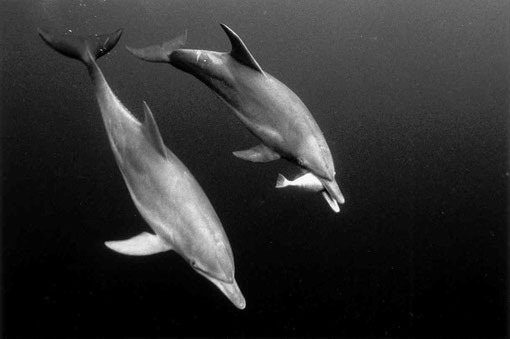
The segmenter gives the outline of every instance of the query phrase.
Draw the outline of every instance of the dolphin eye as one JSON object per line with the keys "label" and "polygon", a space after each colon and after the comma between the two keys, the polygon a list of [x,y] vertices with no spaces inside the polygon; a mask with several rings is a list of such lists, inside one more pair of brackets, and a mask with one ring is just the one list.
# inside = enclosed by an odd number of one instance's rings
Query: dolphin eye
{"label": "dolphin eye", "polygon": [[192,260],[191,259],[190,264],[193,268],[197,268],[198,267],[196,263],[196,261]]}

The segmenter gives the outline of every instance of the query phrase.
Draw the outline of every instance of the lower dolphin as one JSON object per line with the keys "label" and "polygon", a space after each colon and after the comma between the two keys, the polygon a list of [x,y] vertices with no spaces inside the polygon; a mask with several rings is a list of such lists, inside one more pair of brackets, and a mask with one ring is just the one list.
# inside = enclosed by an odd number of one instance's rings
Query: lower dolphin
{"label": "lower dolphin", "polygon": [[318,125],[305,105],[293,91],[261,68],[238,35],[227,26],[221,24],[232,45],[232,52],[226,53],[200,50],[182,49],[186,39],[186,34],[163,44],[138,49],[127,47],[132,54],[146,61],[168,63],[196,77],[215,92],[232,110],[241,121],[262,143],[248,150],[234,152],[235,156],[253,162],[267,162],[284,158],[294,163],[315,175],[323,184],[328,203],[335,212],[339,212],[338,203],[343,204],[345,200],[335,180],[335,169],[330,150]]}
{"label": "lower dolphin", "polygon": [[164,144],[152,113],[144,101],[145,122],[141,123],[124,107],[111,90],[96,62],[98,58],[107,53],[114,47],[120,38],[122,31],[119,30],[111,34],[97,35],[86,38],[75,36],[56,36],[39,29],[39,35],[52,48],[64,55],[82,61],[86,66],[93,83],[96,96],[114,156],[137,209],[155,234],[144,232],[128,240],[105,242],[106,246],[117,252],[128,255],[147,255],[172,250],[176,251],[191,265],[193,269],[216,285],[236,307],[244,310],[246,303],[234,277],[234,259],[230,244],[219,219],[204,192],[186,167]]}

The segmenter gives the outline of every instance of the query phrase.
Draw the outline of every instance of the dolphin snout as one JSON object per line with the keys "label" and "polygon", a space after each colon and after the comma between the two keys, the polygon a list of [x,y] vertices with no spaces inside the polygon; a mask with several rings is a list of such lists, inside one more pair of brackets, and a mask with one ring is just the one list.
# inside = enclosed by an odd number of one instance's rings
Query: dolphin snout
{"label": "dolphin snout", "polygon": [[227,283],[211,277],[206,276],[213,284],[217,286],[226,297],[239,309],[243,310],[246,306],[246,301],[235,279],[233,279],[232,283]]}
{"label": "dolphin snout", "polygon": [[224,284],[224,289],[220,288],[222,291],[227,297],[237,308],[242,310],[245,309],[246,305],[246,301],[235,280],[234,280],[232,284]]}
{"label": "dolphin snout", "polygon": [[341,192],[336,180],[330,180],[320,179],[326,191],[331,195],[333,199],[337,201],[338,203],[343,204],[345,203],[345,199],[342,193]]}
{"label": "dolphin snout", "polygon": [[234,304],[237,308],[242,310],[246,308],[246,301],[243,295],[241,294],[239,294],[234,303]]}

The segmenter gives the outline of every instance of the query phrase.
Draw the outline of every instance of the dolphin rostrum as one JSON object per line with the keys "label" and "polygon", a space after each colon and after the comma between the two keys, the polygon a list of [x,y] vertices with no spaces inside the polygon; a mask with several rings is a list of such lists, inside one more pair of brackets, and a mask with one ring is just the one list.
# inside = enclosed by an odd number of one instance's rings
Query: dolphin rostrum
{"label": "dolphin rostrum", "polygon": [[315,175],[324,187],[323,193],[334,212],[339,212],[338,203],[343,204],[345,200],[335,180],[335,169],[330,150],[318,125],[305,105],[293,91],[262,69],[237,34],[225,25],[221,24],[231,43],[233,49],[228,53],[201,50],[181,49],[187,39],[185,34],[163,44],[138,49],[126,47],[132,54],[146,61],[168,63],[196,77],[209,87],[227,104],[241,121],[262,143],[250,149],[232,153],[237,157],[254,162],[267,162],[284,158],[296,164]]}
{"label": "dolphin rostrum", "polygon": [[39,29],[39,35],[52,48],[64,55],[81,61],[86,65],[94,87],[97,100],[115,158],[135,205],[144,219],[150,226],[154,234],[144,232],[128,240],[105,242],[107,247],[117,252],[128,255],[147,255],[172,250],[176,251],[191,265],[193,269],[216,285],[236,307],[244,310],[246,303],[234,277],[234,260],[230,244],[219,219],[205,193],[186,167],[164,144],[152,112],[144,101],[145,122],[141,123],[129,112],[113,93],[96,62],[98,58],[107,53],[115,46],[123,32],[119,30],[111,34],[96,35],[85,38],[74,36],[57,36]]}

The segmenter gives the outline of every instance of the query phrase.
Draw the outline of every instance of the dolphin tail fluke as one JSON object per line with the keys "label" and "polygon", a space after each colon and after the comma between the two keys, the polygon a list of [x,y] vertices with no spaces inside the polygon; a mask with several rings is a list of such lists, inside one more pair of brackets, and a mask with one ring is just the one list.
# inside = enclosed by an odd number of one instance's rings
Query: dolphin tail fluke
{"label": "dolphin tail fluke", "polygon": [[290,181],[285,178],[282,174],[278,174],[278,175],[275,188],[283,188],[289,185]]}
{"label": "dolphin tail fluke", "polygon": [[180,48],[185,45],[187,38],[187,29],[183,34],[175,38],[160,45],[154,45],[143,48],[132,48],[126,45],[126,49],[135,56],[143,60],[151,62],[159,62],[168,63],[170,60],[170,56],[175,50]]}
{"label": "dolphin tail fluke", "polygon": [[93,61],[108,53],[118,42],[122,34],[122,28],[110,34],[94,35],[86,37],[71,35],[54,35],[46,31],[39,28],[38,33],[45,43],[58,52],[68,57],[76,59],[81,61],[89,67]]}

